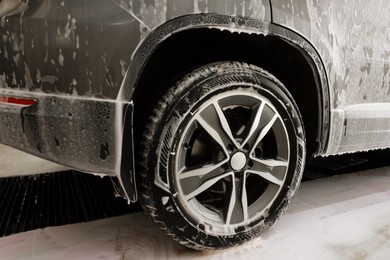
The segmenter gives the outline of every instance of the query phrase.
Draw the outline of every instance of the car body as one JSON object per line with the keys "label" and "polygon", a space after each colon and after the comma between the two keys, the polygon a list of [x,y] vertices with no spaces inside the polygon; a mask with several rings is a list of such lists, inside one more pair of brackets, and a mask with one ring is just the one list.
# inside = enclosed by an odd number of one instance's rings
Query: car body
{"label": "car body", "polygon": [[[279,87],[279,80],[288,91],[285,104],[292,100],[301,116],[305,143],[298,165],[304,164],[306,156],[324,156],[386,148],[390,147],[390,23],[388,18],[389,2],[371,0],[351,3],[347,1],[233,0],[130,0],[66,0],[62,1],[42,0],[2,0],[0,6],[0,143],[10,146],[54,163],[84,172],[110,176],[114,178],[124,197],[133,202],[137,200],[137,167],[140,138],[146,135],[139,126],[145,126],[145,111],[153,115],[152,99],[161,99],[166,84],[180,79],[190,71],[205,65],[225,61],[241,62],[263,68],[265,72],[246,66],[232,65],[228,70],[254,70],[259,77],[271,79]],[[245,152],[234,152],[229,161],[233,171],[243,170],[241,158]],[[170,190],[166,180],[157,173],[154,182],[165,190]],[[273,102],[271,97],[258,102]],[[197,248],[200,242],[194,242],[191,246]],[[294,118],[298,112],[290,111]],[[7,176],[6,169],[0,176]]]}

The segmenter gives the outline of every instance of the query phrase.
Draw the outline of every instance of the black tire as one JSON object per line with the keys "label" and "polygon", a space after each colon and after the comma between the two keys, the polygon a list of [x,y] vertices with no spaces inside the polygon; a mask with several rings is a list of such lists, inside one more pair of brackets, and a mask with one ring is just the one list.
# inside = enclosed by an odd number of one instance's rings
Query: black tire
{"label": "black tire", "polygon": [[267,72],[255,66],[237,62],[221,62],[202,67],[188,74],[168,90],[155,107],[144,132],[139,159],[140,201],[144,208],[165,231],[181,244],[197,249],[222,249],[237,245],[260,235],[271,227],[283,214],[298,188],[302,174],[305,160],[305,135],[301,116],[293,99],[281,82]]}

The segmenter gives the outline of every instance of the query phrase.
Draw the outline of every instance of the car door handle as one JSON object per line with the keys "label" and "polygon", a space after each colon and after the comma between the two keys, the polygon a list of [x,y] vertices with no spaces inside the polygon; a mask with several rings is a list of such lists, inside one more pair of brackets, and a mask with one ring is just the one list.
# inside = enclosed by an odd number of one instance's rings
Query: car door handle
{"label": "car door handle", "polygon": [[21,13],[25,10],[26,10],[28,5],[28,1],[26,0],[0,0],[0,17],[9,16],[16,14]]}

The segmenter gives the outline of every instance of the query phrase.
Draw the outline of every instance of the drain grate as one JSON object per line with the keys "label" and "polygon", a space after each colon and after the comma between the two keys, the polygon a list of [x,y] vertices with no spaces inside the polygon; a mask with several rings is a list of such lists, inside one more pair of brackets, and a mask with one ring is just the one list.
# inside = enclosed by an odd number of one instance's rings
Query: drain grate
{"label": "drain grate", "polygon": [[113,188],[109,177],[100,178],[100,177],[74,171],[68,171],[41,175],[6,178],[0,179],[0,236],[4,236],[34,229],[94,220],[126,214],[142,210],[138,204],[128,205],[126,200],[114,196]]}

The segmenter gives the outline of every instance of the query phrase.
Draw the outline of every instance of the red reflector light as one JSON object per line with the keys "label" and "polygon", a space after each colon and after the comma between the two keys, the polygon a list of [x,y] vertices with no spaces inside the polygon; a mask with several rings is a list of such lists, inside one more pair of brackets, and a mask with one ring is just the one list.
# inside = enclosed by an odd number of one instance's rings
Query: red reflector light
{"label": "red reflector light", "polygon": [[0,96],[0,103],[5,103],[15,105],[25,106],[29,106],[33,105],[38,104],[38,100],[34,99],[20,98],[14,97]]}

